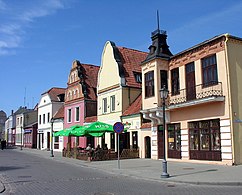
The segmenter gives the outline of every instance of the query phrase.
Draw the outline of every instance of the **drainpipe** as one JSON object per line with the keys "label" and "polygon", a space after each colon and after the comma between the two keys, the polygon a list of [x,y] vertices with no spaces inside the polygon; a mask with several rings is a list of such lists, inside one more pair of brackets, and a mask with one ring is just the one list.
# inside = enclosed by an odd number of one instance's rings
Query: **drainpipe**
{"label": "drainpipe", "polygon": [[230,82],[229,67],[228,62],[229,64],[228,59],[228,52],[227,43],[229,38],[229,34],[227,32],[225,35],[225,54],[226,70],[227,86],[228,95],[227,99],[228,98],[229,111],[229,115],[230,121],[231,131],[232,151],[232,164],[233,166],[235,162],[234,155],[235,157],[234,153],[235,155],[234,147],[232,147],[233,146],[234,146],[233,128],[232,111],[231,95],[230,86],[231,86]]}

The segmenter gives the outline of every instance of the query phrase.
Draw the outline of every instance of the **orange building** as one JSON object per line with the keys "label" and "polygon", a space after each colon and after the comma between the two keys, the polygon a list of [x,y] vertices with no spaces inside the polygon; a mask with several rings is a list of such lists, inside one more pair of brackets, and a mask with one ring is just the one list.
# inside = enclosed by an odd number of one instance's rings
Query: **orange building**
{"label": "orange building", "polygon": [[192,47],[173,56],[166,42],[167,37],[166,32],[158,30],[152,33],[152,44],[149,48],[150,51],[147,57],[141,64],[142,70],[142,113],[144,118],[151,120],[151,158],[156,159],[162,159],[164,151],[163,146],[163,123],[162,100],[160,96],[160,89],[164,86],[169,89],[169,94],[166,103],[165,119],[166,123],[166,138],[167,142],[166,147],[166,151],[168,159],[194,160],[201,160],[232,165],[242,163],[242,128],[241,124],[242,114],[242,87],[240,87],[242,70],[242,39],[228,34],[224,34],[210,39]]}

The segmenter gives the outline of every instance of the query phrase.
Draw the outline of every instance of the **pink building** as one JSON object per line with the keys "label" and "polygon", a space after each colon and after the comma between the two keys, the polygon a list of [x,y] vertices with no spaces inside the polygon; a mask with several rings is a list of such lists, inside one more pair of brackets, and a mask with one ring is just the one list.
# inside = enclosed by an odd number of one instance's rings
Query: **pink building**
{"label": "pink building", "polygon": [[[64,116],[64,128],[68,128],[74,125],[84,125],[85,122],[89,123],[90,122],[96,121],[97,111],[97,96],[96,94],[97,78],[99,67],[97,66],[86,64],[81,64],[79,61],[75,60],[72,65],[72,67],[68,78],[66,94],[65,93]],[[94,148],[94,137],[64,137],[64,147],[66,147],[68,142],[71,143],[71,147],[75,146],[75,143],[79,147],[85,148],[89,142]]]}

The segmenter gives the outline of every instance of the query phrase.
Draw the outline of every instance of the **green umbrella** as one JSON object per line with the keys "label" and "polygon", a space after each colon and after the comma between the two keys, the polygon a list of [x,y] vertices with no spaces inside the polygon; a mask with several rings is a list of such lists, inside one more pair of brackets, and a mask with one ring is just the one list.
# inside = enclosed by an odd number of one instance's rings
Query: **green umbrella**
{"label": "green umbrella", "polygon": [[84,126],[84,128],[86,132],[87,133],[91,135],[91,134],[95,135],[95,134],[92,133],[99,133],[97,134],[96,135],[100,135],[101,137],[101,133],[104,134],[102,133],[108,132],[112,132],[112,133],[114,132],[113,127],[114,126],[106,123],[105,123],[97,121],[95,122],[94,122],[90,124]]}
{"label": "green umbrella", "polygon": [[84,136],[85,134],[85,130],[84,132],[83,126],[78,125],[74,125],[74,126],[69,127],[71,128],[64,129],[54,133],[54,136]]}
{"label": "green umbrella", "polygon": [[55,138],[57,136],[69,136],[71,131],[70,129],[64,129],[59,131],[54,133]]}

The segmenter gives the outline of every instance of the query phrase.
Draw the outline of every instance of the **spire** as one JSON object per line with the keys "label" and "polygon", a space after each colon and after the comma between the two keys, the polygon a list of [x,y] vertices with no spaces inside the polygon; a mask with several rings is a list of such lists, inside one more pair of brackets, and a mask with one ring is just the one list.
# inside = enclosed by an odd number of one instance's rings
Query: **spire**
{"label": "spire", "polygon": [[157,9],[157,20],[158,30],[160,30],[159,25],[159,11]]}
{"label": "spire", "polygon": [[156,30],[151,33],[152,45],[150,45],[149,50],[150,50],[148,55],[144,62],[143,63],[151,60],[155,58],[158,58],[169,59],[172,54],[169,49],[169,46],[168,46],[166,41],[167,37],[166,31],[162,30],[160,30],[159,21],[159,13],[157,9],[157,30]]}

